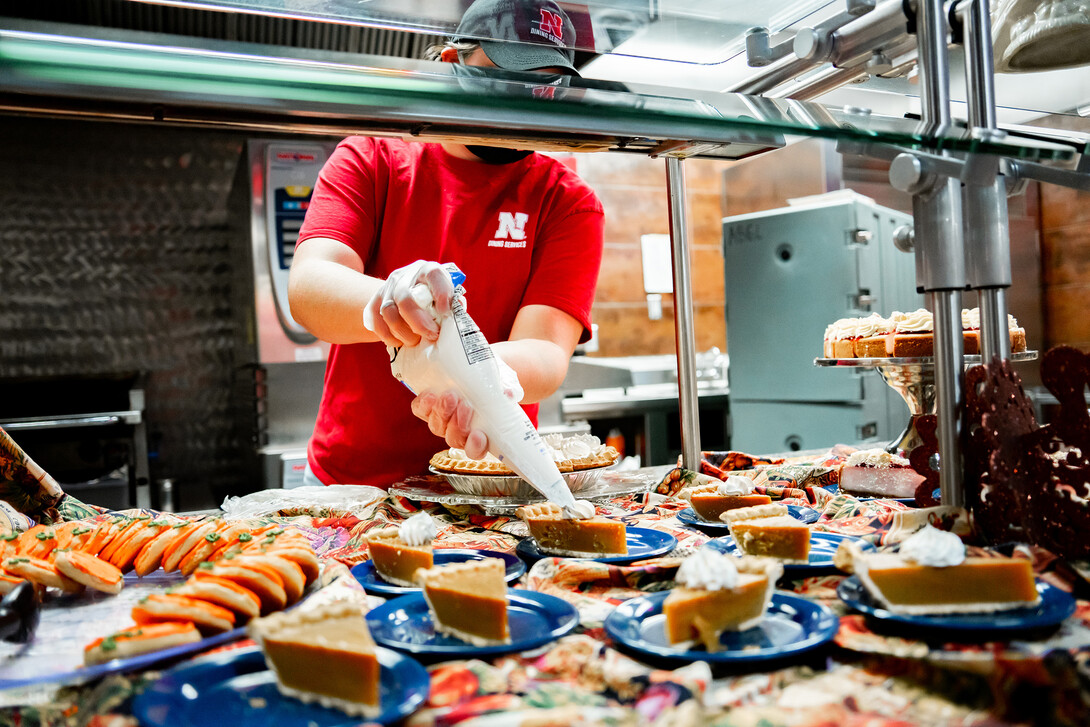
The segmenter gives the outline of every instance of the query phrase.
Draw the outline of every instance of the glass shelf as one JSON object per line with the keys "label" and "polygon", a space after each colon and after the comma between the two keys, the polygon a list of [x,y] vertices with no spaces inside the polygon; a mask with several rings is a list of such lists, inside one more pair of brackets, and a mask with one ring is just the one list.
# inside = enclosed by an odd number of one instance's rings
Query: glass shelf
{"label": "glass shelf", "polygon": [[[576,29],[575,50],[599,54],[615,53],[632,57],[700,64],[718,64],[743,51],[745,31],[759,25],[775,33],[813,16],[840,10],[844,3],[833,0],[714,0],[585,0],[572,4],[561,0],[557,3],[567,12]],[[283,0],[138,0],[148,4],[235,12],[382,28],[444,36],[452,33],[472,0],[308,0],[288,3]]]}
{"label": "glass shelf", "polygon": [[974,140],[961,128],[937,138],[920,135],[916,120],[853,112],[813,103],[720,93],[691,98],[671,89],[373,56],[352,56],[353,64],[264,55],[271,47],[250,46],[251,54],[55,35],[16,30],[0,30],[0,109],[226,126],[249,129],[342,135],[352,133],[413,136],[424,140],[482,138],[524,140],[539,148],[581,150],[621,150],[738,159],[784,145],[784,135],[812,136],[961,152],[990,153],[1032,160],[1068,160],[1074,157],[1074,146],[1037,139],[1009,137],[1001,141]]}

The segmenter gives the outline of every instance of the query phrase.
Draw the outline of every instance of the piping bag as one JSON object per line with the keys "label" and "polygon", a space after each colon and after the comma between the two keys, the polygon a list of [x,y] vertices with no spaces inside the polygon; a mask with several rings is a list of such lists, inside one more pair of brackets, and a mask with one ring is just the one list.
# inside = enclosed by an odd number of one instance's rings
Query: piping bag
{"label": "piping bag", "polygon": [[453,263],[442,266],[450,273],[455,287],[450,313],[442,317],[437,314],[430,289],[424,284],[417,284],[410,290],[414,300],[434,317],[439,327],[439,338],[433,343],[423,340],[415,346],[389,347],[392,374],[416,395],[427,392],[439,394],[453,389],[473,406],[474,412],[471,426],[482,430],[488,437],[490,452],[550,501],[562,507],[569,517],[577,512],[576,501],[556,465],[550,452],[522,407],[504,392],[499,368],[489,343],[467,312],[463,297],[465,276]]}

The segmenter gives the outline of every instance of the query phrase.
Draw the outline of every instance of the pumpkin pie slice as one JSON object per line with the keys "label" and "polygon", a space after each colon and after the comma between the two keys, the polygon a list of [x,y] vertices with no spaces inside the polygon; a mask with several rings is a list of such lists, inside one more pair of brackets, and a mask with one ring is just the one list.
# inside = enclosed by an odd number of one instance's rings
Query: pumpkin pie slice
{"label": "pumpkin pie slice", "polygon": [[709,484],[683,490],[679,495],[682,499],[687,500],[696,514],[701,518],[710,522],[720,522],[719,516],[724,512],[740,508],[771,504],[771,497],[767,495],[752,494],[740,495],[724,495],[719,493],[719,486],[715,484]]}
{"label": "pumpkin pie slice", "polygon": [[252,621],[248,632],[262,648],[267,665],[276,675],[278,689],[281,693],[308,703],[315,702],[327,707],[339,709],[353,716],[374,717],[380,712],[379,694],[380,667],[375,650],[375,645],[358,604],[350,601],[335,601],[310,609],[278,613]]}
{"label": "pumpkin pie slice", "polygon": [[486,558],[481,560],[452,563],[416,571],[415,582],[422,588],[436,631],[455,637],[476,646],[486,646],[510,642],[507,611],[506,564],[498,558]]}
{"label": "pumpkin pie slice", "polygon": [[721,649],[721,635],[725,632],[744,631],[757,625],[762,620],[775,588],[776,582],[783,573],[782,565],[773,559],[750,557],[736,558],[712,552],[708,557],[725,558],[737,569],[737,579],[732,587],[709,588],[707,583],[697,587],[680,584],[671,591],[663,603],[666,636],[671,645],[695,641],[700,642],[709,653]]}
{"label": "pumpkin pie slice", "polygon": [[1035,606],[1040,603],[1031,561],[1023,558],[1011,558],[999,555],[966,557],[957,565],[941,566],[923,565],[899,553],[881,552],[865,552],[855,544],[844,543],[838,548],[837,556],[846,569],[855,573],[866,590],[884,608],[892,613],[910,615],[937,615],[967,613],[992,613]]}
{"label": "pumpkin pie slice", "polygon": [[420,546],[412,546],[404,542],[397,528],[386,528],[366,538],[371,558],[377,573],[387,582],[406,587],[415,587],[413,575],[419,567],[425,569],[433,567],[433,548],[431,543]]}
{"label": "pumpkin pie slice", "polygon": [[539,503],[520,507],[515,514],[526,523],[532,536],[541,550],[554,555],[581,557],[597,557],[615,555],[624,555],[628,553],[625,524],[621,521],[597,516],[586,518],[565,518],[561,507],[553,503]]}
{"label": "pumpkin pie slice", "polygon": [[746,555],[774,557],[787,563],[808,563],[810,544],[810,530],[808,526],[790,515],[786,505],[770,504],[731,510],[721,514],[720,520],[728,524],[729,531],[739,549]]}

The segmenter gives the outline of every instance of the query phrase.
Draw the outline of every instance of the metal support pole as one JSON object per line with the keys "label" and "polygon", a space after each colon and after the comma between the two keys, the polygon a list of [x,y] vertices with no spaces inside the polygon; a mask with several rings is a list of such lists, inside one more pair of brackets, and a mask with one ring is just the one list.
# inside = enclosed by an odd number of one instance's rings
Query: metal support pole
{"label": "metal support pole", "polygon": [[[979,291],[980,325],[980,348],[983,361],[988,362],[995,356],[1005,359],[1011,357],[1005,291],[1012,283],[1009,238],[1009,223],[1005,180],[1000,175],[996,159],[996,175],[988,184],[983,185],[968,181],[963,190],[967,276],[970,287]],[[985,133],[997,133],[997,120],[995,106],[992,43],[989,0],[963,0],[956,6],[956,17],[963,30],[968,94],[969,120],[974,130]]]}
{"label": "metal support pole", "polygon": [[701,459],[698,391],[695,352],[694,317],[687,228],[684,177],[681,158],[666,157],[666,168],[673,274],[675,335],[678,370],[679,400],[683,466],[694,471],[699,468]]}
{"label": "metal support pole", "polygon": [[[915,226],[917,284],[928,296],[934,319],[934,355],[941,497],[944,505],[964,505],[961,417],[964,402],[962,357],[963,345],[959,298],[966,281],[962,236],[960,183],[958,179],[927,176],[914,191],[913,206]],[[947,24],[942,0],[919,0],[917,4],[918,56],[924,133],[943,134],[951,124],[947,46]]]}

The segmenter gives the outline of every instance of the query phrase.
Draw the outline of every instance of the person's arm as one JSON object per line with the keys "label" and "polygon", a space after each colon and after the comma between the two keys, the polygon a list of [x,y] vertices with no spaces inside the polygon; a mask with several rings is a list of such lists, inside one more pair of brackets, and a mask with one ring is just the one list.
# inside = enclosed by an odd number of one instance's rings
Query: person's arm
{"label": "person's arm", "polygon": [[297,246],[289,275],[289,304],[293,318],[319,339],[338,344],[380,341],[389,346],[415,345],[422,337],[434,341],[438,336],[438,327],[430,313],[421,308],[411,296],[411,288],[418,283],[429,286],[439,312],[449,309],[453,288],[449,275],[438,263],[419,260],[394,271],[384,280],[366,274],[362,260],[351,247],[333,239],[316,237],[307,239]]}

